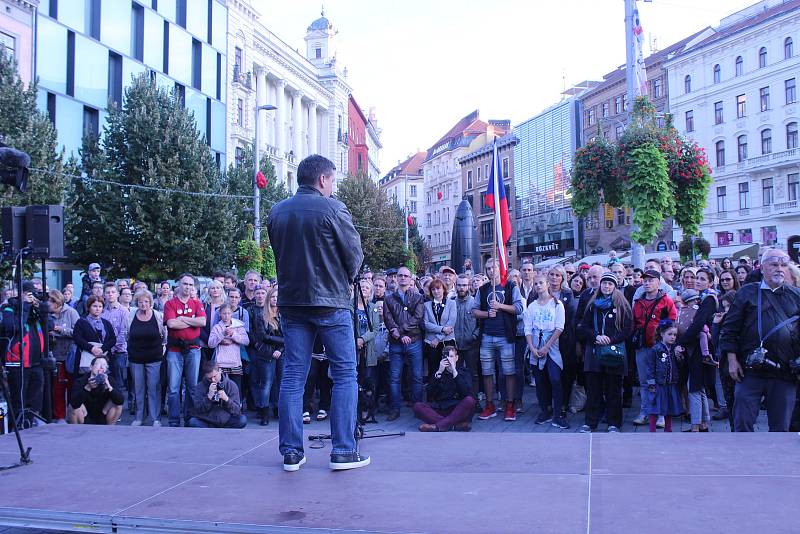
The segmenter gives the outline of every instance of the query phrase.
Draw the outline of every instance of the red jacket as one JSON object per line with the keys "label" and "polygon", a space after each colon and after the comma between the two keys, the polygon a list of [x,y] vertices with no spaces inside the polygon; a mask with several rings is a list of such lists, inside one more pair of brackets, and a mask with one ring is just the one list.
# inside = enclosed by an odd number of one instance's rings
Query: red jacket
{"label": "red jacket", "polygon": [[645,329],[645,347],[652,347],[655,342],[655,333],[660,321],[668,318],[675,322],[677,315],[677,310],[673,301],[660,289],[657,297],[658,301],[654,307],[654,300],[648,300],[644,297],[634,302],[633,310],[634,328],[634,333],[643,328]]}

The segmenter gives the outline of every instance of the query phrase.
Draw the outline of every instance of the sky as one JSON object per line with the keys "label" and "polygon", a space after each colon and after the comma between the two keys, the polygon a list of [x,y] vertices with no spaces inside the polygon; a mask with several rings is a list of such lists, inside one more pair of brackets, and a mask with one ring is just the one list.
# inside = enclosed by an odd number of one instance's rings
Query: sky
{"label": "sky", "polygon": [[[383,148],[380,154],[380,173],[385,174],[396,164],[418,150],[427,150],[462,117],[479,108],[481,119],[510,119],[514,126],[558,102],[565,87],[586,80],[598,80],[625,62],[624,0],[428,0],[328,0],[324,2],[325,14],[337,30],[338,63],[346,66],[354,97],[366,114],[370,107],[375,107]],[[753,4],[757,0],[656,0],[637,3],[647,42],[646,53],[654,44],[659,50],[705,27],[718,25],[720,19]],[[284,41],[305,53],[305,30],[320,14],[321,2],[309,0],[252,0],[253,6],[262,14],[261,22]]]}

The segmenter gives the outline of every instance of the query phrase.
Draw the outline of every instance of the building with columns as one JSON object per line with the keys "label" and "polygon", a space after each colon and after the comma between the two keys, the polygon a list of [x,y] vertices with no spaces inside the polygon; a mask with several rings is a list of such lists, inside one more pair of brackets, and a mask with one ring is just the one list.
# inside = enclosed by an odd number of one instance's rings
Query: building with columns
{"label": "building with columns", "polygon": [[[797,84],[800,79],[800,1],[765,0],[724,18],[710,36],[677,54],[667,62],[670,109],[677,129],[705,149],[713,174],[700,231],[713,247],[744,246],[754,244],[787,246],[790,239],[800,235],[800,144],[798,130],[800,111],[797,95]],[[680,230],[676,228],[676,240],[682,238]]]}
{"label": "building with columns", "polygon": [[236,162],[241,156],[243,147],[253,144],[255,137],[255,107],[267,104],[278,106],[276,110],[259,112],[260,151],[271,158],[278,177],[292,193],[297,188],[296,173],[299,162],[308,155],[318,153],[332,160],[337,168],[337,178],[342,179],[348,172],[348,108],[351,89],[346,78],[347,74],[336,61],[336,30],[324,14],[310,24],[305,34],[306,49],[303,53],[289,45],[259,22],[260,15],[251,0],[228,0],[228,105],[229,131],[227,150],[229,159]]}

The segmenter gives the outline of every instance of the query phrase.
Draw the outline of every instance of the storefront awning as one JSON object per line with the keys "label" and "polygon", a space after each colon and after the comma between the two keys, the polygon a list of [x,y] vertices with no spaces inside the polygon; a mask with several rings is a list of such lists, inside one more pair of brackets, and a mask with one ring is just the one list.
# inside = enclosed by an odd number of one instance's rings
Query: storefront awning
{"label": "storefront awning", "polygon": [[[607,265],[610,259],[608,254],[597,254],[593,255],[587,256],[574,263],[577,265],[584,263],[591,265],[595,263],[599,263],[604,266]],[[630,255],[628,251],[619,253],[618,252],[617,259],[623,260]]]}
{"label": "storefront awning", "polygon": [[743,256],[748,256],[752,259],[757,258],[760,250],[760,245],[756,243],[754,244],[744,244],[728,246],[711,247],[709,257],[716,259],[724,259],[725,257],[729,257],[733,259],[738,259]]}

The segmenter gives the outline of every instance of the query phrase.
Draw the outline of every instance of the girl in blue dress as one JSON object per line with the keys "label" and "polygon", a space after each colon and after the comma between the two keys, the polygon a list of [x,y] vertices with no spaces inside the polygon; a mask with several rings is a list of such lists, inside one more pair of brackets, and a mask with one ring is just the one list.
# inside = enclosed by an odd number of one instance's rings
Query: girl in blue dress
{"label": "girl in blue dress", "polygon": [[647,383],[648,393],[643,411],[649,415],[649,424],[650,432],[656,432],[656,422],[659,415],[664,415],[664,432],[672,432],[672,417],[680,415],[683,411],[678,387],[679,377],[680,358],[675,351],[675,345],[677,337],[677,327],[669,319],[660,321],[656,334],[657,341],[650,351],[647,361]]}

